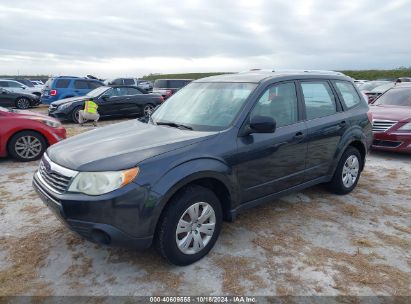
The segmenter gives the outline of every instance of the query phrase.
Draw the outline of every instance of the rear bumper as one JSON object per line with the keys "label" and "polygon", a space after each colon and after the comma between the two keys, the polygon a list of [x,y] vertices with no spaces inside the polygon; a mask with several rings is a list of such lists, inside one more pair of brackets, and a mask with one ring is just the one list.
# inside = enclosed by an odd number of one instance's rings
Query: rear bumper
{"label": "rear bumper", "polygon": [[374,133],[374,138],[372,146],[372,149],[388,151],[408,153],[411,153],[411,133]]}

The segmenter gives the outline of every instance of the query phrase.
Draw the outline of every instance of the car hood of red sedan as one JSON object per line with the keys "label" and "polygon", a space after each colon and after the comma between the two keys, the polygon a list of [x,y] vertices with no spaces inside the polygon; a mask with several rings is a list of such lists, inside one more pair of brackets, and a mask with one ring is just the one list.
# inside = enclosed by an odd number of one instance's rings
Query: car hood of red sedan
{"label": "car hood of red sedan", "polygon": [[16,110],[12,112],[9,113],[14,117],[17,118],[40,118],[50,120],[55,120],[55,119],[46,115],[30,111],[24,110]]}
{"label": "car hood of red sedan", "polygon": [[397,106],[386,106],[378,105],[376,106],[370,105],[370,111],[372,114],[373,119],[387,120],[400,121],[406,121],[410,119],[411,119],[411,107]]}

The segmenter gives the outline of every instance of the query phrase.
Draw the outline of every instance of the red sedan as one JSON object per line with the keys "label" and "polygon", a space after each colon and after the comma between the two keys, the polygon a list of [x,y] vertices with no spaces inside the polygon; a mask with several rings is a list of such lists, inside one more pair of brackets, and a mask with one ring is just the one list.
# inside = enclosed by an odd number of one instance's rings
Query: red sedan
{"label": "red sedan", "polygon": [[48,146],[52,145],[66,138],[66,131],[59,121],[44,115],[39,114],[27,111],[10,110],[0,106],[0,158],[9,155],[20,161],[32,161],[40,158]]}
{"label": "red sedan", "polygon": [[402,84],[394,87],[383,94],[370,105],[370,111],[372,115],[374,139],[372,148],[376,149],[401,152],[411,153],[411,84]]}

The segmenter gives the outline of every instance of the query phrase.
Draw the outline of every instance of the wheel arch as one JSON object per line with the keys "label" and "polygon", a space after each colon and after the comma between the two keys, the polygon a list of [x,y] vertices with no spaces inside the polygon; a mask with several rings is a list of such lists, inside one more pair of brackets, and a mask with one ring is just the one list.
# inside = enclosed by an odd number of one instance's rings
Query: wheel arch
{"label": "wheel arch", "polygon": [[50,145],[50,144],[46,136],[37,130],[31,129],[21,129],[17,131],[10,134],[6,140],[5,146],[6,148],[7,154],[10,155],[10,143],[13,137],[20,133],[25,132],[27,131],[36,133],[40,135],[44,140],[46,143],[46,147],[47,149]]}

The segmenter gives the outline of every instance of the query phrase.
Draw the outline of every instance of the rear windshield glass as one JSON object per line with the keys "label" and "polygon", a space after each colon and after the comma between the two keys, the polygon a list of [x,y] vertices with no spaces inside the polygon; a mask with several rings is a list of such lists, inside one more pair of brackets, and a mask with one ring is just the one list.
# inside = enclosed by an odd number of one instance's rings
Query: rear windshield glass
{"label": "rear windshield glass", "polygon": [[159,79],[161,80],[156,80],[154,83],[154,88],[168,88],[167,84],[167,80],[165,80]]}
{"label": "rear windshield glass", "polygon": [[58,88],[67,88],[69,86],[70,80],[68,79],[58,79],[55,84],[55,87]]}

